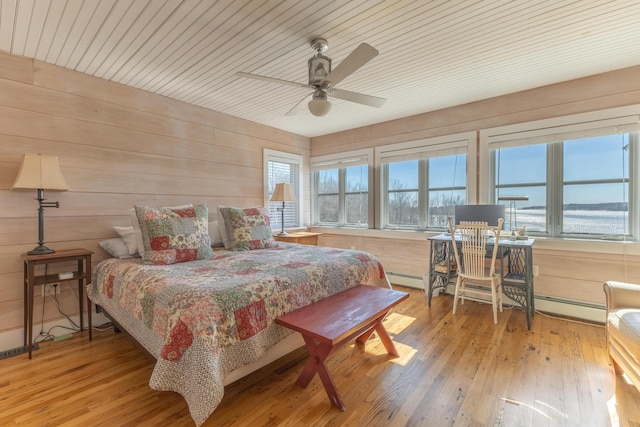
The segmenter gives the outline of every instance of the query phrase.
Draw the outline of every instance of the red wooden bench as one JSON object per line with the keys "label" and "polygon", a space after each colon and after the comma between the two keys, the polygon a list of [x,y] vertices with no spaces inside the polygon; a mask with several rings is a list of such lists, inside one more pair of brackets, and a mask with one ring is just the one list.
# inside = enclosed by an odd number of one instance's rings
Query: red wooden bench
{"label": "red wooden bench", "polygon": [[276,318],[276,323],[301,333],[306,344],[310,357],[295,383],[305,389],[317,372],[333,405],[344,411],[346,408],[325,362],[330,353],[335,349],[356,337],[356,342],[364,344],[375,330],[390,355],[398,356],[398,353],[388,333],[384,327],[382,321],[390,309],[408,297],[408,293],[385,288],[364,285],[360,285]]}

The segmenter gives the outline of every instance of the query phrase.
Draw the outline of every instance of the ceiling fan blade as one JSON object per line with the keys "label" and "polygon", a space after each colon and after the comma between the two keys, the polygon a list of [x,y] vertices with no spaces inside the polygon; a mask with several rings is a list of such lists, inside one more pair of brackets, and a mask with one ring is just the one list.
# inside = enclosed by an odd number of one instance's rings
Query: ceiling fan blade
{"label": "ceiling fan blade", "polygon": [[237,72],[235,75],[239,77],[249,78],[259,80],[275,83],[293,86],[302,88],[307,89],[312,88],[310,89],[315,89],[315,88],[307,84],[288,81],[269,77],[249,73],[241,72]]}
{"label": "ceiling fan blade", "polygon": [[386,101],[386,99],[369,95],[367,95],[355,92],[332,88],[331,88],[327,90],[328,94],[336,98],[357,103],[367,105],[373,107],[380,108]]}
{"label": "ceiling fan blade", "polygon": [[362,43],[353,51],[326,77],[325,81],[330,83],[331,86],[335,86],[347,77],[378,55],[378,51],[366,43]]}
{"label": "ceiling fan blade", "polygon": [[284,115],[287,116],[291,116],[296,114],[302,110],[303,110],[306,105],[305,101],[309,100],[312,96],[314,92],[311,92],[304,97],[292,108]]}

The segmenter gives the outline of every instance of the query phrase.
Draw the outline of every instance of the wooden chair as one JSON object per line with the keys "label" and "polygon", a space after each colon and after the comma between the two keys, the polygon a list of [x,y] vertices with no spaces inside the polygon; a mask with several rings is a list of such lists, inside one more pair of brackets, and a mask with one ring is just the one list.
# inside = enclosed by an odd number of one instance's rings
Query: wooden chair
{"label": "wooden chair", "polygon": [[[483,296],[490,296],[492,305],[494,321],[497,325],[497,308],[502,312],[502,291],[500,274],[496,274],[495,267],[499,244],[499,239],[504,219],[499,219],[497,227],[489,227],[486,222],[462,222],[456,227],[449,218],[449,226],[453,242],[453,247],[458,270],[454,296],[453,311],[455,315],[458,299],[463,304],[466,299],[482,302],[489,302]],[[489,266],[486,265],[487,258],[486,247],[488,238],[494,238],[495,240]],[[456,241],[456,231],[461,236],[461,245],[459,249]],[[474,287],[467,287],[467,282],[472,282]]]}

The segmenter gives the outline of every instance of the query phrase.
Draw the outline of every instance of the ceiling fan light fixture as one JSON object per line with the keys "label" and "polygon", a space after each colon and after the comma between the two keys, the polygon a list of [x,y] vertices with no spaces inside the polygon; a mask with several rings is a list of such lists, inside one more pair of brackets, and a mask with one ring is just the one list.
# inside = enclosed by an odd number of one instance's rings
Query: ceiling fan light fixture
{"label": "ceiling fan light fixture", "polygon": [[331,107],[331,103],[327,99],[327,95],[323,91],[319,90],[314,93],[312,100],[308,101],[308,108],[310,112],[314,115],[319,117],[324,116],[329,113]]}
{"label": "ceiling fan light fixture", "polygon": [[331,103],[325,99],[326,100],[318,99],[312,99],[308,104],[308,108],[311,113],[316,116],[324,116],[329,113],[331,107]]}

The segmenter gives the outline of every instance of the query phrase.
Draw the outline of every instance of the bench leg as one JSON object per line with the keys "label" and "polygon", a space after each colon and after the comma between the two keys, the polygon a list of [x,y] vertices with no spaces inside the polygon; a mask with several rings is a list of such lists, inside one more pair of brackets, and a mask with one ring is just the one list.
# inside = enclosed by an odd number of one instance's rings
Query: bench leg
{"label": "bench leg", "polygon": [[322,382],[326,392],[333,406],[345,411],[346,407],[339,393],[332,377],[325,362],[333,347],[324,343],[317,344],[312,337],[303,336],[305,342],[309,353],[310,357],[295,383],[302,388],[306,388],[316,373],[317,372]]}
{"label": "bench leg", "polygon": [[381,317],[377,318],[373,327],[361,335],[355,341],[363,345],[369,338],[374,331],[378,332],[378,335],[388,353],[393,356],[398,357],[399,354],[391,338],[385,328],[382,322],[387,313],[384,313]]}

